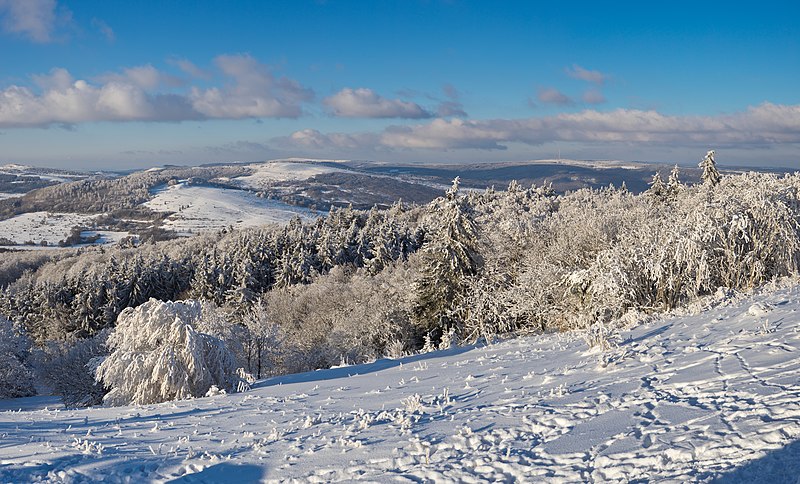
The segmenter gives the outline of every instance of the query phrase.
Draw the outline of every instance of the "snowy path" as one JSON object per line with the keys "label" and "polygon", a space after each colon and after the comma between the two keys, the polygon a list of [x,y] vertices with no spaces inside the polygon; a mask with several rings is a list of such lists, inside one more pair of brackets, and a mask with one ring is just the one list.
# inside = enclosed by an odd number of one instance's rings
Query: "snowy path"
{"label": "snowy path", "polygon": [[732,302],[699,315],[662,319],[623,333],[621,346],[603,356],[589,352],[581,336],[570,334],[514,339],[483,348],[466,348],[265,380],[248,393],[158,405],[69,411],[45,410],[0,413],[0,482],[38,480],[63,481],[198,482],[284,480],[319,482],[359,479],[384,482],[585,481],[655,480],[671,482],[706,481],[721,476],[734,481],[795,482],[800,471],[800,313],[800,285],[761,296]]}

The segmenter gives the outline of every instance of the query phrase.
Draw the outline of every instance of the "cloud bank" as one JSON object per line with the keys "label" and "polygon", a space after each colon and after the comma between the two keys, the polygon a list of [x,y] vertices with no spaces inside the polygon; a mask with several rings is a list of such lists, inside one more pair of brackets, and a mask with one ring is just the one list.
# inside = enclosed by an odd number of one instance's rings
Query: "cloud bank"
{"label": "cloud bank", "polygon": [[412,119],[429,118],[434,115],[415,103],[398,99],[389,99],[381,96],[369,88],[360,88],[356,89],[346,88],[333,95],[324,99],[323,103],[329,110],[332,115],[340,117],[377,118],[405,118]]}
{"label": "cloud bank", "polygon": [[[19,35],[37,43],[47,43],[53,41],[53,34],[59,17],[56,0],[0,0],[0,27],[6,34]],[[69,11],[62,11],[62,17],[69,17]]]}
{"label": "cloud bank", "polygon": [[452,150],[472,149],[489,150],[506,150],[511,143],[537,145],[554,141],[581,142],[601,142],[662,145],[767,146],[773,144],[800,143],[800,105],[784,105],[764,103],[741,112],[717,116],[669,116],[654,111],[620,109],[604,112],[593,110],[537,118],[480,120],[435,119],[427,123],[410,126],[391,126],[378,133],[362,133],[357,135],[340,133],[324,134],[314,130],[298,131],[289,136],[274,139],[283,146],[323,149],[336,149],[341,148],[374,150],[379,149],[403,150],[407,149]]}
{"label": "cloud bank", "polygon": [[313,99],[313,91],[286,77],[275,77],[267,67],[248,55],[222,55],[213,60],[222,81],[222,86],[201,88],[193,86],[186,93],[158,92],[161,87],[173,88],[186,84],[180,77],[164,74],[148,64],[101,76],[95,82],[74,79],[66,69],[53,69],[48,75],[32,76],[37,92],[30,87],[13,85],[0,91],[0,127],[44,127],[56,124],[68,125],[85,122],[110,121],[178,121],[204,119],[234,119],[272,117],[299,117],[302,113],[302,104]]}

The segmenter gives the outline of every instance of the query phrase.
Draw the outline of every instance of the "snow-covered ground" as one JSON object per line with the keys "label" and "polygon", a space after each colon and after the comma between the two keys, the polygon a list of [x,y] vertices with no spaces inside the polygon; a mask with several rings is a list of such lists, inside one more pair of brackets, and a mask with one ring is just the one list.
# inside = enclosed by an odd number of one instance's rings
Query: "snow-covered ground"
{"label": "snow-covered ground", "polygon": [[[24,245],[1,247],[8,248],[30,250],[58,248],[58,242],[68,238],[73,226],[91,226],[96,216],[92,216],[70,213],[30,212],[4,220],[0,220],[0,238],[8,239],[18,244],[23,244],[28,241],[32,241],[38,244],[43,240],[48,243],[48,247]],[[102,230],[100,231],[83,231],[82,236],[87,237],[95,235],[101,236],[93,245],[118,243],[121,239],[131,235],[127,232]]]}
{"label": "snow-covered ground", "polygon": [[21,244],[27,241],[33,241],[37,244],[43,240],[47,241],[51,246],[68,237],[73,226],[80,225],[92,225],[92,216],[68,213],[30,212],[0,221],[0,238],[5,238]]}
{"label": "snow-covered ground", "polygon": [[[46,409],[0,412],[0,481],[249,482],[263,480],[409,482],[707,481],[719,477],[736,482],[795,482],[800,472],[800,285],[749,298],[726,297],[720,306],[701,313],[653,320],[621,334],[620,346],[604,354],[589,350],[580,333],[554,334],[509,340],[483,347],[459,348],[393,360],[268,379],[244,393],[148,406],[72,410]],[[6,401],[1,408],[15,408],[18,401]],[[18,402],[36,408],[36,399]]]}
{"label": "snow-covered ground", "polygon": [[74,173],[66,171],[50,172],[45,168],[37,168],[29,166],[16,164],[6,164],[0,166],[0,174],[14,175],[41,178],[41,179],[63,183],[85,178],[88,176],[84,173]]}
{"label": "snow-covered ground", "polygon": [[263,163],[257,163],[246,166],[255,171],[252,175],[234,178],[234,181],[244,187],[259,189],[263,189],[268,187],[275,182],[286,181],[294,181],[305,180],[317,175],[336,172],[346,172],[347,170],[317,163],[311,162],[305,162],[277,160]]}
{"label": "snow-covered ground", "polygon": [[17,193],[10,193],[0,192],[0,200],[6,199],[9,198],[20,197],[25,194]]}
{"label": "snow-covered ground", "polygon": [[284,223],[296,216],[307,219],[315,217],[313,212],[305,208],[292,206],[279,201],[260,198],[250,191],[204,186],[195,186],[179,183],[172,186],[164,186],[155,191],[154,198],[143,204],[153,210],[163,212],[175,212],[166,219],[163,227],[183,233],[194,233],[206,230],[218,230],[232,225],[237,228],[262,225],[270,223]]}
{"label": "snow-covered ground", "polygon": [[[91,238],[89,237],[100,236],[92,245],[96,245],[115,244],[119,242],[124,238],[133,236],[130,232],[124,231],[91,230],[87,231],[81,231],[81,238]],[[86,245],[85,243],[80,245]]]}

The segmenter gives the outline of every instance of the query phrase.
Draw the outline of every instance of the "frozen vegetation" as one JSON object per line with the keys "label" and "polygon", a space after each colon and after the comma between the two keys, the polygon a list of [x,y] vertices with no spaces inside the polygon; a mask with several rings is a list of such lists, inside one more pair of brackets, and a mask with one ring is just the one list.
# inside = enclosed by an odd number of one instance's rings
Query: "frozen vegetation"
{"label": "frozen vegetation", "polygon": [[[388,473],[411,480],[525,479],[604,480],[646,479],[703,480],[722,475],[738,478],[795,469],[798,430],[797,279],[800,268],[800,175],[745,174],[720,176],[711,150],[701,162],[702,184],[686,185],[676,167],[666,180],[656,173],[646,193],[611,187],[558,194],[548,186],[523,187],[512,182],[506,190],[462,190],[458,178],[443,196],[421,207],[397,203],[387,210],[336,208],[313,220],[296,217],[281,225],[209,231],[192,238],[91,251],[65,251],[50,255],[10,254],[0,261],[0,306],[6,337],[0,356],[13,363],[0,377],[0,398],[25,397],[47,388],[60,397],[66,409],[8,413],[0,419],[0,434],[14,442],[0,450],[0,480],[174,479],[213,481],[234,471],[241,476],[313,480],[378,479]],[[198,188],[173,181],[166,192]],[[121,408],[76,409],[104,404]]]}
{"label": "frozen vegetation", "polygon": [[620,329],[612,348],[604,352],[589,349],[583,332],[552,333],[375,362],[261,380],[246,392],[162,404],[67,410],[31,399],[0,401],[0,481],[104,482],[253,482],[259,480],[318,482],[363,480],[410,482],[653,481],[794,482],[800,469],[800,359],[800,285],[796,284],[750,296],[723,290],[680,315],[650,318],[631,329]]}

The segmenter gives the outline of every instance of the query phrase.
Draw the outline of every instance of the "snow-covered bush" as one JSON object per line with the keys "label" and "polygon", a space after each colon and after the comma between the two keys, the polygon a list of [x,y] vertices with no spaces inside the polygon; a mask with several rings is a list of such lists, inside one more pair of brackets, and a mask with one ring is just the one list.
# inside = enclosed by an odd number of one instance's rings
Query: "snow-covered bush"
{"label": "snow-covered bush", "polygon": [[107,392],[107,388],[95,379],[96,363],[109,354],[106,342],[110,330],[104,330],[93,337],[62,344],[51,343],[45,349],[42,361],[38,366],[39,373],[44,381],[52,390],[54,394],[60,396],[65,406],[70,408],[91,406],[101,404]]}
{"label": "snow-covered bush", "polygon": [[0,399],[30,396],[36,394],[34,386],[34,375],[28,365],[28,361],[30,354],[30,342],[20,328],[0,315]]}
{"label": "snow-covered bush", "polygon": [[235,391],[239,382],[234,356],[221,339],[198,331],[196,327],[202,319],[202,304],[196,301],[164,302],[152,299],[136,308],[129,308],[120,313],[115,330],[109,335],[107,343],[112,353],[97,366],[96,379],[111,389],[103,400],[108,405],[145,404],[204,396],[213,385],[228,392]]}
{"label": "snow-covered bush", "polygon": [[280,352],[271,356],[284,372],[303,371],[340,364],[343,360],[349,363],[359,363],[376,359],[385,355],[389,346],[400,342],[411,348],[412,330],[409,320],[407,304],[402,298],[415,274],[403,268],[392,268],[371,276],[365,271],[356,271],[338,268],[319,278],[312,284],[270,291],[265,298],[265,319],[280,328],[281,339]]}

